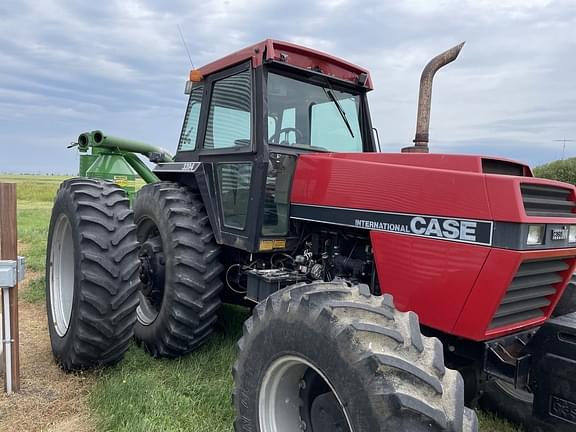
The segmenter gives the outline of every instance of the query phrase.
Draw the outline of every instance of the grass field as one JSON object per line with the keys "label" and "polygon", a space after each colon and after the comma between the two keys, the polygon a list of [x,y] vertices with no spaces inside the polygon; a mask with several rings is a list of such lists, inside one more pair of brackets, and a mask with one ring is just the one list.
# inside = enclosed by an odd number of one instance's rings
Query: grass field
{"label": "grass field", "polygon": [[[226,307],[219,322],[217,332],[208,345],[193,354],[177,360],[154,360],[135,346],[131,347],[124,361],[115,367],[90,373],[96,377],[90,390],[89,405],[96,430],[101,431],[149,432],[156,431],[174,432],[179,431],[210,432],[231,431],[233,415],[230,396],[232,387],[231,369],[235,356],[235,342],[239,336],[242,322],[247,316],[247,311],[233,307]],[[48,225],[53,198],[63,177],[37,176],[0,176],[0,181],[16,182],[18,186],[18,226],[21,254],[26,256],[31,282],[21,296],[23,301],[37,303],[44,302],[44,258]],[[479,413],[482,432],[521,432],[516,427],[484,413]]]}

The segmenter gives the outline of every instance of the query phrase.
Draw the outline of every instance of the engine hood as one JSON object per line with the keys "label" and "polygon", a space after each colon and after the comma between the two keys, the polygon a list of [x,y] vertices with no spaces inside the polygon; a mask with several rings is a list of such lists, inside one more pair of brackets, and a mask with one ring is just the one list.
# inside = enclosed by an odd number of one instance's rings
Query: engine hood
{"label": "engine hood", "polygon": [[[558,189],[570,201],[576,201],[575,189],[572,185],[545,179],[535,178],[527,165],[511,160],[473,155],[354,153],[300,154],[294,175],[290,203],[327,207],[371,210],[375,211],[511,222],[536,223],[550,223],[549,219],[526,211],[523,187]],[[557,215],[556,223],[574,223],[573,215]]]}
{"label": "engine hood", "polygon": [[[510,175],[532,177],[533,175],[529,166],[523,163],[509,159],[475,155],[436,154],[414,153],[330,153],[332,154],[322,156],[337,159],[342,159],[367,162],[437,169],[476,173]],[[316,157],[316,155],[307,155],[303,157]]]}

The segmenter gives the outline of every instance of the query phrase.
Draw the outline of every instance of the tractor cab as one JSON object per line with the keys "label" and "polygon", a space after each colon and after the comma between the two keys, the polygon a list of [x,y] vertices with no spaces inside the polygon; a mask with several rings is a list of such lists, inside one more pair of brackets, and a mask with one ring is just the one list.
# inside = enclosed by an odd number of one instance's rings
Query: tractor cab
{"label": "tractor cab", "polygon": [[207,209],[219,243],[254,252],[286,249],[295,239],[289,221],[290,188],[298,154],[307,153],[344,152],[377,152],[370,119],[366,94],[372,88],[368,71],[329,55],[282,42],[267,40],[191,72],[186,91],[190,95],[175,162],[159,165],[155,171],[159,177],[168,179],[177,174],[179,181],[186,182],[185,173],[195,172],[195,179],[188,177],[199,185],[207,203],[214,203],[212,208]]}

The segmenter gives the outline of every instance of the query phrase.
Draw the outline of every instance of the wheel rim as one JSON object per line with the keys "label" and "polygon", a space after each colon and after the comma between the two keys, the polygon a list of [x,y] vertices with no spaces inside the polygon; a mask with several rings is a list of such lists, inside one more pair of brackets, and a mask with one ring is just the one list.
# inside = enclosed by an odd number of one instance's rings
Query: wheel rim
{"label": "wheel rim", "polygon": [[[302,410],[310,410],[311,406],[302,406],[301,392],[305,386],[304,376],[311,372],[321,379],[326,386],[337,405],[339,413],[335,418],[323,419],[329,422],[339,422],[340,426],[333,431],[351,432],[352,430],[348,414],[344,408],[340,398],[331,384],[320,370],[310,362],[300,357],[293,355],[287,355],[277,359],[268,367],[260,388],[258,405],[260,432],[300,432],[304,429],[308,432],[314,432],[313,425],[305,422],[302,415]],[[315,418],[314,423],[321,420]],[[311,405],[313,401],[309,401]]]}
{"label": "wheel rim", "polygon": [[495,384],[505,393],[509,395],[509,396],[513,398],[521,401],[528,404],[532,404],[534,400],[534,396],[532,393],[522,390],[516,388],[513,384],[499,380],[495,380]]}
{"label": "wheel rim", "polygon": [[63,214],[58,217],[55,225],[50,254],[50,289],[51,309],[54,326],[57,334],[62,338],[67,332],[69,327],[74,297],[75,265],[74,248],[71,224],[67,216]]}
{"label": "wheel rim", "polygon": [[138,230],[138,239],[140,243],[140,249],[139,258],[141,263],[140,270],[140,276],[139,305],[137,308],[137,316],[140,323],[147,326],[153,323],[157,318],[162,306],[164,294],[165,276],[165,261],[163,252],[162,241],[155,223],[149,219],[145,219],[139,223]]}

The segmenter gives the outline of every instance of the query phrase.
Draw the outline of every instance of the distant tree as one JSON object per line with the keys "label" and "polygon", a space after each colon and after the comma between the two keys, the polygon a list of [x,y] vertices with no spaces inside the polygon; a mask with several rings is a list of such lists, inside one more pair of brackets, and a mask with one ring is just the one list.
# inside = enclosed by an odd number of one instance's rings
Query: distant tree
{"label": "distant tree", "polygon": [[537,167],[533,169],[534,175],[538,177],[556,180],[576,185],[576,158],[570,158],[568,159],[555,161]]}

